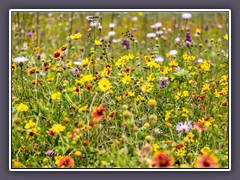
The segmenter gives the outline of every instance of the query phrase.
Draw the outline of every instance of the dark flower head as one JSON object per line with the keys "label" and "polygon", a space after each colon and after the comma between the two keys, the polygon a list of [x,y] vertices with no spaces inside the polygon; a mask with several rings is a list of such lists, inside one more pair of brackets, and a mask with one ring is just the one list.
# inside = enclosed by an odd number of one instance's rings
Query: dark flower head
{"label": "dark flower head", "polygon": [[123,40],[122,45],[126,47],[126,49],[130,49],[130,42],[127,40]]}
{"label": "dark flower head", "polygon": [[159,83],[159,87],[167,87],[168,86],[170,82],[168,78],[169,77],[161,77]]}
{"label": "dark flower head", "polygon": [[188,41],[188,42],[192,42],[191,36],[190,32],[187,32],[185,42]]}
{"label": "dark flower head", "polygon": [[75,73],[73,74],[78,74],[80,72],[78,68],[75,68],[71,69],[71,72]]}
{"label": "dark flower head", "polygon": [[41,59],[41,55],[39,54],[37,54],[38,61],[39,60]]}
{"label": "dark flower head", "polygon": [[208,31],[209,30],[209,26],[207,24],[205,27],[205,31]]}

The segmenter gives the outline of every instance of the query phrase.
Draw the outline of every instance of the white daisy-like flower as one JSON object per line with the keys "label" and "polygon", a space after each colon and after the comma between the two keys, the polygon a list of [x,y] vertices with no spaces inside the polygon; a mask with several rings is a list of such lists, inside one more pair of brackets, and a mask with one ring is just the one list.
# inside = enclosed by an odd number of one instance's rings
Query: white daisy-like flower
{"label": "white daisy-like flower", "polygon": [[18,57],[14,59],[13,60],[13,61],[19,64],[19,63],[23,63],[29,60],[27,59],[29,58],[22,57]]}
{"label": "white daisy-like flower", "polygon": [[92,21],[94,22],[90,22],[90,26],[93,27],[100,26],[101,24],[97,21]]}
{"label": "white daisy-like flower", "polygon": [[180,38],[178,37],[176,37],[175,40],[175,42],[180,42]]}
{"label": "white daisy-like flower", "polygon": [[202,63],[203,62],[203,58],[202,60],[201,58],[197,60],[198,63]]}
{"label": "white daisy-like flower", "polygon": [[148,33],[147,36],[149,38],[155,38],[156,36],[156,34],[154,33]]}
{"label": "white daisy-like flower", "polygon": [[110,23],[109,26],[109,28],[114,28],[116,26],[115,23]]}
{"label": "white daisy-like flower", "polygon": [[162,27],[162,23],[158,22],[159,23],[156,23],[150,26],[152,28],[158,29]]}
{"label": "white daisy-like flower", "polygon": [[115,31],[110,31],[108,34],[109,37],[111,37],[115,36],[116,32],[115,34]]}
{"label": "white daisy-like flower", "polygon": [[154,60],[156,62],[163,62],[164,60],[165,59],[161,56],[157,56],[159,57],[155,57]]}
{"label": "white daisy-like flower", "polygon": [[199,37],[200,35],[196,33],[194,35],[195,37]]}
{"label": "white daisy-like flower", "polygon": [[44,76],[47,74],[44,72],[39,72],[39,75]]}
{"label": "white daisy-like flower", "polygon": [[160,34],[160,35],[165,33],[163,32],[165,31],[159,30],[161,31],[156,31],[156,34]]}
{"label": "white daisy-like flower", "polygon": [[182,13],[182,18],[185,19],[190,19],[192,16],[192,14],[190,13]]}
{"label": "white daisy-like flower", "polygon": [[138,16],[137,18],[136,16],[132,18],[132,21],[138,21]]}
{"label": "white daisy-like flower", "polygon": [[79,59],[73,63],[76,65],[81,65],[82,59],[81,58]]}
{"label": "white daisy-like flower", "polygon": [[172,50],[169,52],[171,56],[177,55],[178,51],[176,50]]}

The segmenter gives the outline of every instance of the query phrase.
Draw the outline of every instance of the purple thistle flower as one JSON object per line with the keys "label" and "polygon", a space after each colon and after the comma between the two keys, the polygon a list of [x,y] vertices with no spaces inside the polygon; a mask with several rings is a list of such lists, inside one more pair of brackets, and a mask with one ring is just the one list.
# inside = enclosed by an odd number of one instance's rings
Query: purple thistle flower
{"label": "purple thistle flower", "polygon": [[208,31],[209,30],[209,26],[207,24],[205,27],[205,31]]}
{"label": "purple thistle flower", "polygon": [[167,87],[169,85],[170,81],[169,81],[168,77],[161,77],[159,81],[159,87]]}
{"label": "purple thistle flower", "polygon": [[75,68],[71,69],[71,72],[75,73],[73,74],[78,74],[80,72],[78,68]]}
{"label": "purple thistle flower", "polygon": [[45,154],[49,156],[53,156],[57,153],[53,150],[48,150],[48,152],[47,150]]}
{"label": "purple thistle flower", "polygon": [[126,49],[130,49],[130,42],[127,40],[123,40],[122,45],[126,47]]}
{"label": "purple thistle flower", "polygon": [[37,54],[38,61],[39,60],[41,59],[41,55],[39,54]]}
{"label": "purple thistle flower", "polygon": [[34,36],[33,35],[33,32],[32,31],[28,31],[27,35],[30,37]]}
{"label": "purple thistle flower", "polygon": [[192,42],[191,36],[190,32],[187,32],[185,42],[188,42],[186,41],[191,42]]}
{"label": "purple thistle flower", "polygon": [[205,38],[205,43],[208,43],[209,42],[208,38]]}
{"label": "purple thistle flower", "polygon": [[177,131],[181,133],[182,132],[186,133],[187,134],[188,133],[191,128],[192,130],[192,125],[190,121],[185,121],[187,122],[182,123],[184,122],[179,122],[175,127]]}

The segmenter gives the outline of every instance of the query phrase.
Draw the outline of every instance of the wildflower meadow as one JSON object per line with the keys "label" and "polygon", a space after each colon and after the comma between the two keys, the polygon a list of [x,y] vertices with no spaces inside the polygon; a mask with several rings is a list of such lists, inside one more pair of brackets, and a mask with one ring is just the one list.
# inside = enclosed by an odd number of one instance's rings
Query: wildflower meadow
{"label": "wildflower meadow", "polygon": [[11,111],[10,127],[11,131],[11,162],[12,168],[47,168],[51,169],[70,168],[173,168],[177,169],[198,168],[229,168],[229,51],[229,12],[139,12],[135,11],[129,12],[83,12],[31,12],[11,11],[11,18]]}

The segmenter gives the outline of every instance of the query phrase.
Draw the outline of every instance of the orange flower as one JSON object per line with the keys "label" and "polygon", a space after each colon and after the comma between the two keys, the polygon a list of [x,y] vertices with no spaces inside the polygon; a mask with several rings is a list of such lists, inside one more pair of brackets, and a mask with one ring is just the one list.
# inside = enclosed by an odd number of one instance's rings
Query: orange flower
{"label": "orange flower", "polygon": [[69,167],[73,166],[74,165],[74,161],[71,157],[67,156],[65,157],[64,157],[59,160],[58,167],[62,168]]}
{"label": "orange flower", "polygon": [[28,70],[28,76],[30,76],[30,75],[35,73],[37,71],[37,67],[34,67]]}
{"label": "orange flower", "polygon": [[209,154],[202,154],[204,155],[200,156],[196,159],[196,167],[199,168],[218,168],[218,163],[217,165],[218,160],[216,156]]}
{"label": "orange flower", "polygon": [[169,156],[169,155],[168,151],[158,151],[153,158],[153,164],[155,168],[171,168],[173,164],[174,160],[174,158]]}
{"label": "orange flower", "polygon": [[94,121],[99,121],[102,117],[104,114],[104,112],[106,108],[101,104],[99,107],[94,107],[93,112],[91,114],[92,118],[93,116]]}
{"label": "orange flower", "polygon": [[54,53],[52,57],[54,57],[52,58],[58,60],[60,58],[61,54],[61,53],[62,52],[58,51]]}

